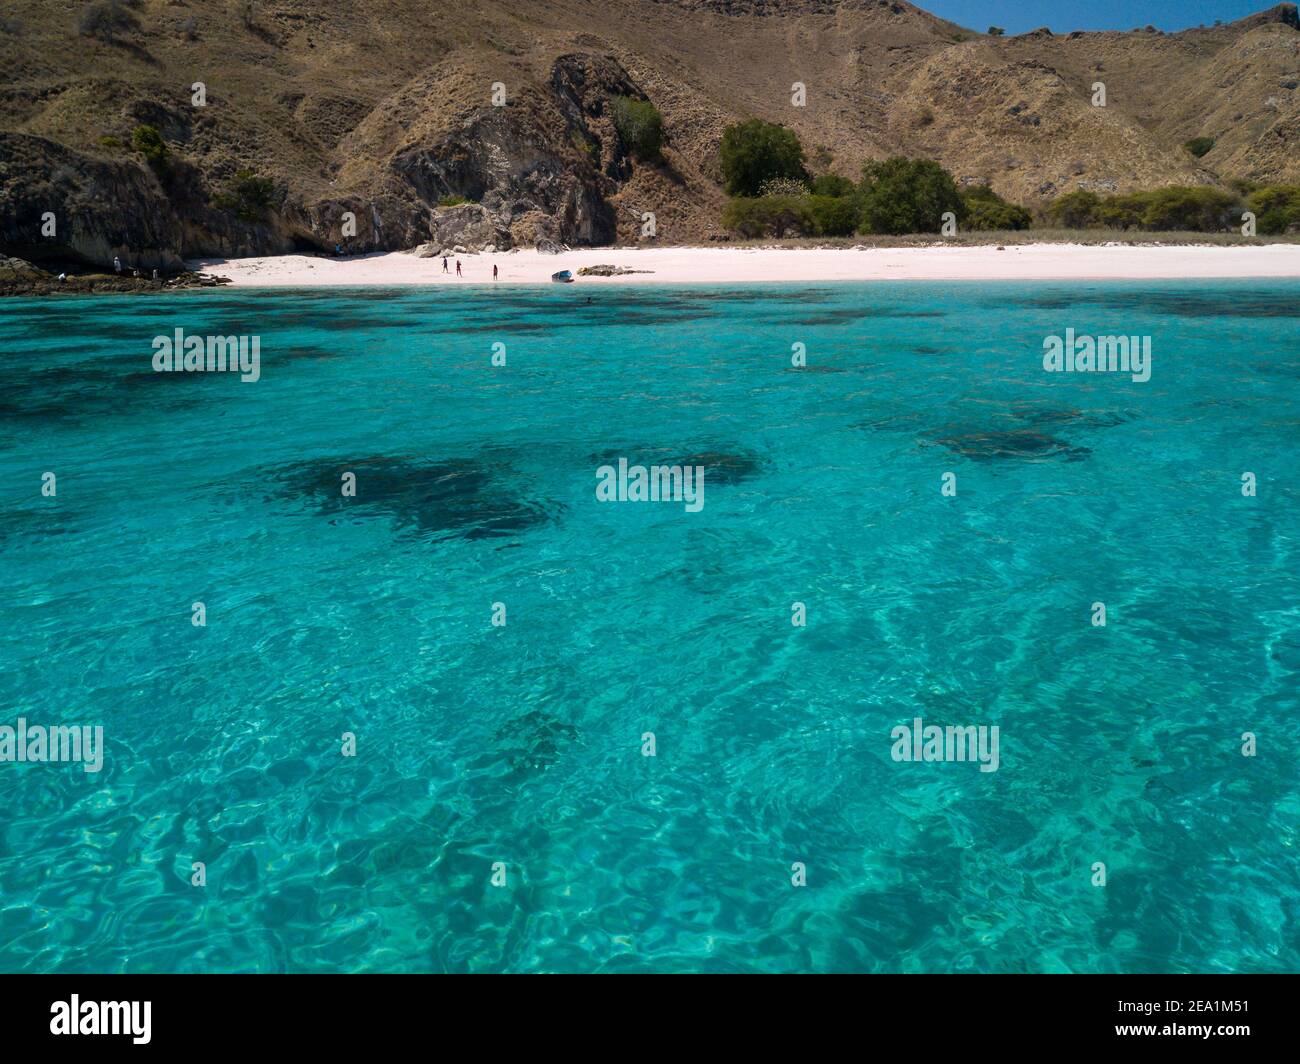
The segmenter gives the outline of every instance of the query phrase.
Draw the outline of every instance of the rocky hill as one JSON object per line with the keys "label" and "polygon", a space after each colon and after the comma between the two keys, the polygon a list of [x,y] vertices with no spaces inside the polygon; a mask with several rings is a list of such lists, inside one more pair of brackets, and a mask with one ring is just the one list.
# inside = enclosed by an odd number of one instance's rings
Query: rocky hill
{"label": "rocky hill", "polygon": [[[966,182],[988,182],[1005,197],[1032,206],[1077,187],[1120,191],[1163,184],[1217,184],[1234,177],[1300,182],[1300,19],[1291,3],[1228,25],[1180,32],[1035,32],[1014,37],[989,36],[943,21],[901,0],[470,0],[451,6],[406,0],[102,0],[70,5],[49,0],[7,0],[0,22],[0,252],[35,260],[76,258],[102,264],[121,252],[141,266],[175,266],[181,256],[254,254],[344,246],[350,251],[412,247],[425,241],[518,247],[547,238],[572,244],[697,242],[717,235],[722,204],[717,148],[726,125],[753,115],[797,130],[815,168],[855,177],[863,161],[895,154],[932,156]],[[632,159],[611,122],[611,96],[650,99],[663,115],[667,144],[661,162]],[[142,124],[162,133],[167,157],[151,165],[131,139]],[[241,202],[240,177],[267,178],[268,202]],[[1215,143],[1199,160],[1181,146],[1203,135]],[[644,213],[655,214],[655,235],[644,233]],[[1096,82],[1105,86],[1105,106],[1094,106]],[[792,99],[795,82],[806,88],[802,107]],[[439,207],[452,196],[471,203]]]}

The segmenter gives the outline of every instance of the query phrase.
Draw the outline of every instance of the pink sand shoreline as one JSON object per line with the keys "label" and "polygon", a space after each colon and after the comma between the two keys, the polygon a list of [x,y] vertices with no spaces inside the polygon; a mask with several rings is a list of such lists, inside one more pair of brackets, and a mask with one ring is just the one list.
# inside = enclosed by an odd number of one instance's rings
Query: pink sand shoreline
{"label": "pink sand shoreline", "polygon": [[998,249],[992,245],[849,249],[726,247],[585,248],[548,256],[534,250],[460,255],[463,277],[455,277],[454,258],[446,275],[440,258],[419,258],[407,252],[378,253],[345,258],[292,255],[256,258],[195,260],[190,266],[227,278],[239,287],[428,286],[492,284],[492,265],[499,267],[498,285],[549,284],[553,272],[603,264],[644,271],[615,277],[577,277],[575,285],[795,283],[849,281],[1107,280],[1174,279],[1300,278],[1300,244],[1244,246],[1192,245],[1137,246],[1119,245],[1025,244]]}

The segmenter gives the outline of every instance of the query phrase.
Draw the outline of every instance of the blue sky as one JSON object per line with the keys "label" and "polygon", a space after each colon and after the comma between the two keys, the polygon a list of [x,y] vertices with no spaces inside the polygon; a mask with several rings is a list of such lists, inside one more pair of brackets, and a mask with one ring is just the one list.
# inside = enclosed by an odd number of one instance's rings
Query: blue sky
{"label": "blue sky", "polygon": [[1060,34],[1074,30],[1129,30],[1150,24],[1160,29],[1172,31],[1204,24],[1210,27],[1217,19],[1227,22],[1273,7],[1278,0],[912,0],[917,6],[974,30],[984,31],[991,25],[1003,27],[1010,35],[1045,26]]}

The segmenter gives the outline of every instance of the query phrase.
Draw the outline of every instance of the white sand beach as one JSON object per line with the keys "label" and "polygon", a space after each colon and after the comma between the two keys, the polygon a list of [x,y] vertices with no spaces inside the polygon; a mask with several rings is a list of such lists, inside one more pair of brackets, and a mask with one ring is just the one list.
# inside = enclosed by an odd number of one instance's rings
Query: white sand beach
{"label": "white sand beach", "polygon": [[463,276],[442,272],[442,260],[398,252],[336,258],[290,255],[256,258],[195,260],[191,267],[230,278],[234,285],[256,287],[359,285],[460,285],[492,282],[492,265],[497,265],[501,284],[543,284],[557,271],[606,264],[645,272],[609,277],[576,277],[578,285],[913,280],[1084,280],[1300,277],[1300,243],[1247,246],[1179,245],[1153,246],[1056,244],[1026,244],[1005,246],[949,246],[846,249],[735,247],[587,248],[550,255],[531,250],[460,255]]}

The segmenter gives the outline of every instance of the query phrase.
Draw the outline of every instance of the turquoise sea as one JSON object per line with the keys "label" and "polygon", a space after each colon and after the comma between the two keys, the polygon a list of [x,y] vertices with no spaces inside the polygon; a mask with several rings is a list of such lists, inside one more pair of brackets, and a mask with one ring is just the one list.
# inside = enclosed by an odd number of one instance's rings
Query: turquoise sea
{"label": "turquoise sea", "polygon": [[[103,771],[72,764],[0,764],[0,972],[356,971],[1057,972],[1300,971],[1300,284],[1261,281],[1118,284],[889,284],[809,286],[253,291],[0,302],[0,723],[103,725]],[[1043,372],[1043,340],[1066,330],[1151,336],[1152,379]],[[689,461],[706,467],[705,506],[596,502],[596,469],[621,457],[642,464]],[[261,377],[152,372],[152,339],[174,332],[260,336]],[[920,717],[928,724],[999,726],[1000,766],[893,761],[891,729]]]}

